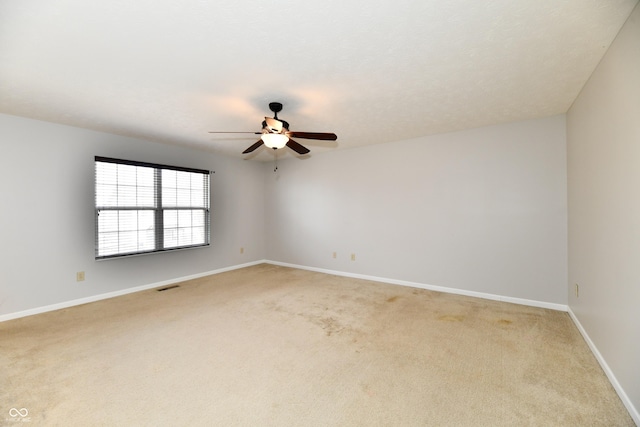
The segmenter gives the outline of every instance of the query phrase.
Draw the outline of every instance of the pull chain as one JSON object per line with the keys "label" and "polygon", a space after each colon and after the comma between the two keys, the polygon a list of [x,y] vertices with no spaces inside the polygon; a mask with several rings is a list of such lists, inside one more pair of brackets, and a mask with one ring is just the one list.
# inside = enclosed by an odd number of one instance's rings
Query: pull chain
{"label": "pull chain", "polygon": [[277,153],[277,149],[274,148],[274,156],[275,154],[274,161],[274,173],[277,172],[278,169],[277,164],[277,157],[278,159]]}

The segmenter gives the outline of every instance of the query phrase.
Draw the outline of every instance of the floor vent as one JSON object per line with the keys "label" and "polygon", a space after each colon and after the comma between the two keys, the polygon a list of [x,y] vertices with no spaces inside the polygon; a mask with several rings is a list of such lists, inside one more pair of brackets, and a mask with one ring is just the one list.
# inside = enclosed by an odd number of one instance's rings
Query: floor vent
{"label": "floor vent", "polygon": [[180,286],[178,285],[174,285],[170,286],[162,288],[157,289],[158,292],[164,291],[172,289],[177,288]]}

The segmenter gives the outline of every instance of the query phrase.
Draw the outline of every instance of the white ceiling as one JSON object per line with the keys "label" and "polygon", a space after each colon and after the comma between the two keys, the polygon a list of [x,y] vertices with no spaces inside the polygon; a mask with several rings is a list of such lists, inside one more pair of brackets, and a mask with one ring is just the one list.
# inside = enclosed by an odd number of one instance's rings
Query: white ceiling
{"label": "white ceiling", "polygon": [[[68,0],[0,0],[0,112],[240,156],[242,150],[257,140],[255,135],[210,135],[208,131],[259,131],[270,101],[281,101],[285,107],[279,117],[290,122],[290,130],[337,133],[337,143],[297,140],[315,153],[405,139],[432,134],[565,113],[639,0],[369,0],[249,0],[221,1],[117,0],[106,1]],[[251,159],[272,160],[272,151],[262,147]],[[282,155],[295,156],[287,148]]]}

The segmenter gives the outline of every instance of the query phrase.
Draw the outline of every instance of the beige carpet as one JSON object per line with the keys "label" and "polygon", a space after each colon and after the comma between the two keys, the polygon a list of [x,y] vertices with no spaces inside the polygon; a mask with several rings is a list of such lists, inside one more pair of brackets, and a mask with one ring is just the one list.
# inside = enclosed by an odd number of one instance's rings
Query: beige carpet
{"label": "beige carpet", "polygon": [[[7,425],[64,426],[531,426],[631,426],[635,425],[577,330],[566,313],[266,265],[261,265],[182,283],[178,288],[160,292],[152,290],[63,310],[0,323],[0,422]],[[14,411],[28,409],[26,418]]]}

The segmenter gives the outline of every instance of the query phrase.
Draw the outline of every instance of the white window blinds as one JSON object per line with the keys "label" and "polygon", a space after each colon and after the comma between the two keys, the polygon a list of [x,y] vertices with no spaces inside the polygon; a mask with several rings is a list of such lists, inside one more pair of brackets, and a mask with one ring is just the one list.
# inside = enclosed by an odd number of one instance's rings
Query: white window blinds
{"label": "white window blinds", "polygon": [[210,210],[209,171],[101,157],[95,157],[95,197],[96,235],[95,258],[99,259],[195,247],[208,246],[210,239]]}

